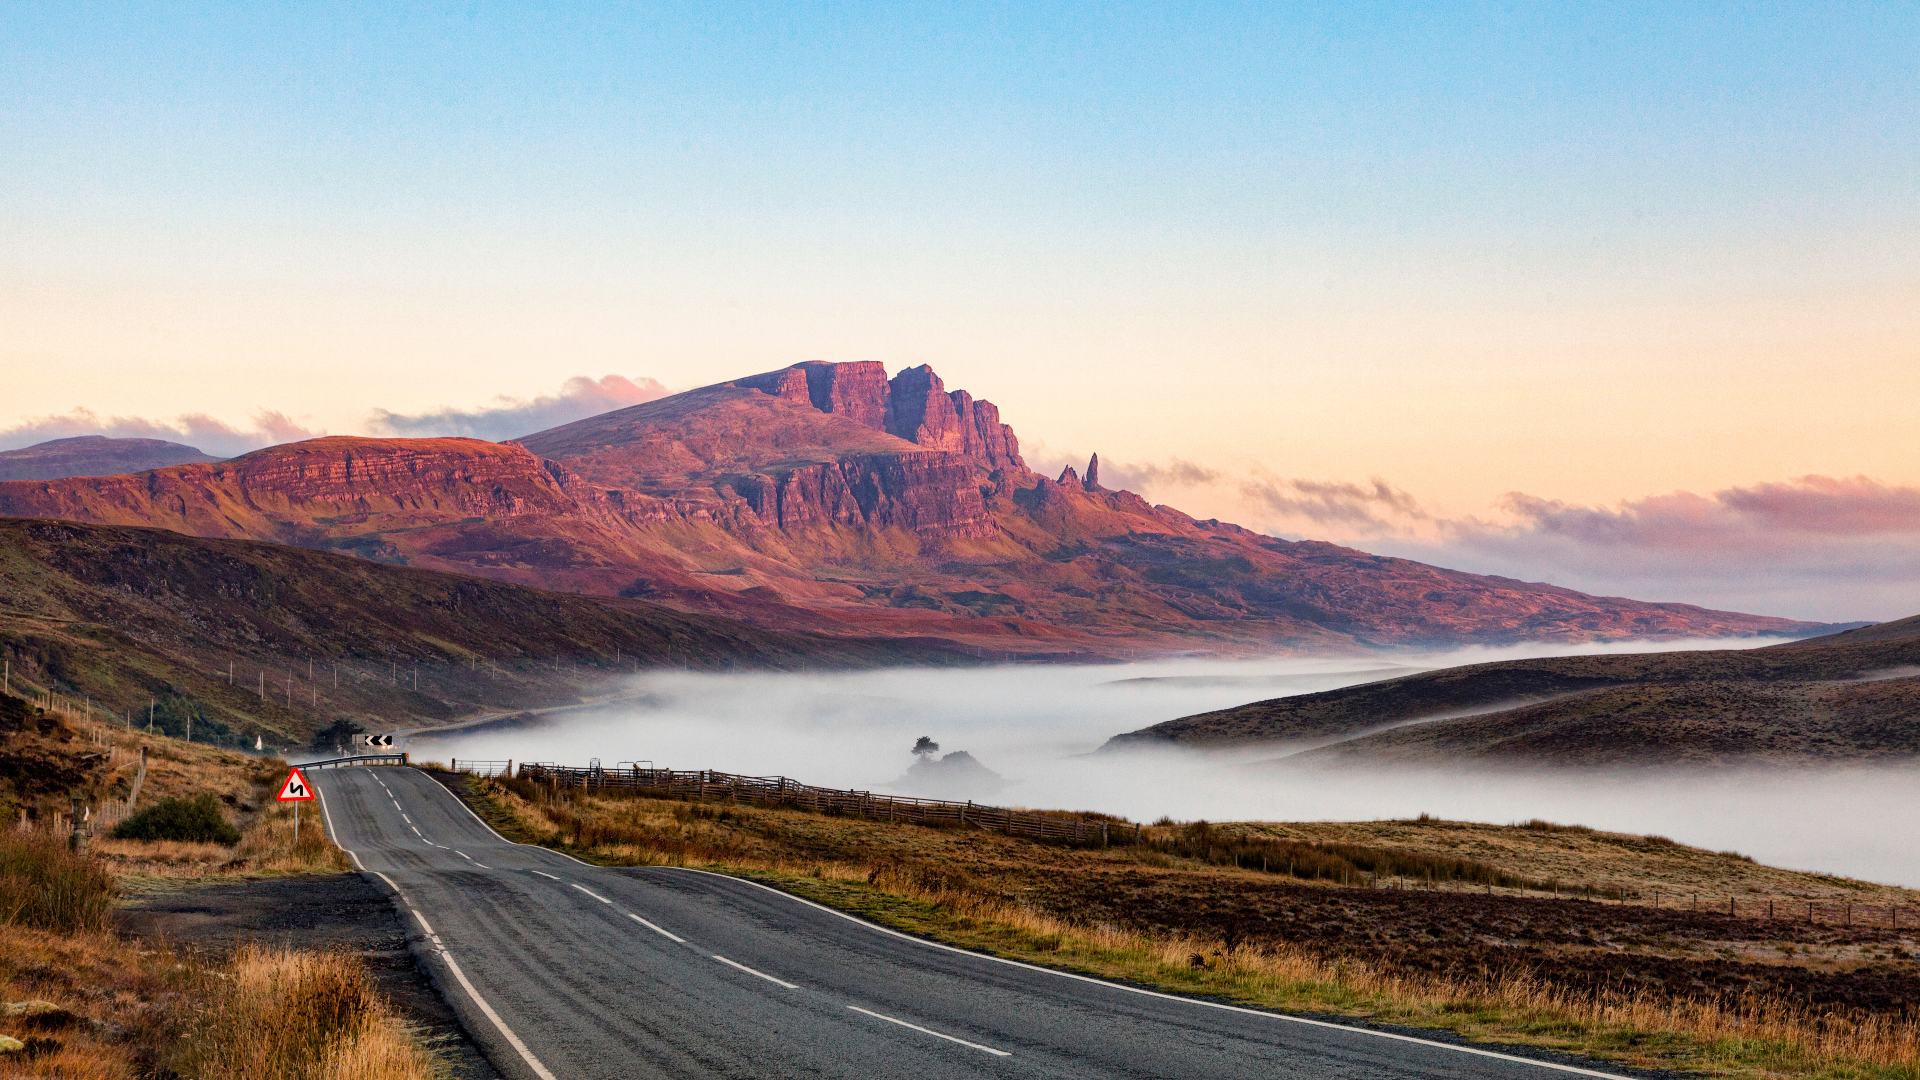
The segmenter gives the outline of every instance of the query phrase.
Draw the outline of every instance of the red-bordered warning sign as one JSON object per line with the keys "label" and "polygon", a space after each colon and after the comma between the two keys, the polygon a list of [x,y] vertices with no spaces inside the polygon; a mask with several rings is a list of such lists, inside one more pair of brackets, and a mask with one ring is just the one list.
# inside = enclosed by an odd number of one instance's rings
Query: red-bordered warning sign
{"label": "red-bordered warning sign", "polygon": [[312,787],[298,768],[292,768],[276,797],[277,801],[290,802],[310,801],[315,798]]}

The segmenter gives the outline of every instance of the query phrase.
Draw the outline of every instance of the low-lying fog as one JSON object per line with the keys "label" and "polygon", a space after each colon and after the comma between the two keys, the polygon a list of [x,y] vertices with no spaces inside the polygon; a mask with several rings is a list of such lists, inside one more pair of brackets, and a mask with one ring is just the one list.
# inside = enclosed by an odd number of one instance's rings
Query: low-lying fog
{"label": "low-lying fog", "polygon": [[[533,725],[483,728],[415,737],[409,746],[417,759],[481,758],[612,764],[642,758],[662,767],[787,776],[817,785],[964,798],[1002,805],[1099,810],[1137,819],[1347,820],[1414,816],[1419,813],[1500,823],[1536,818],[1666,836],[1703,847],[1737,850],[1771,863],[1920,887],[1920,846],[1911,843],[1911,824],[1920,818],[1920,777],[1903,770],[1805,769],[1709,773],[1470,775],[1454,770],[1324,774],[1252,764],[1272,751],[1241,758],[1177,751],[1094,754],[1108,737],[1166,719],[1270,697],[1321,690],[1444,665],[1573,650],[1533,648],[1360,658],[1283,658],[1260,661],[1161,661],[1099,666],[1018,666],[821,673],[649,673],[622,680],[607,703],[549,714]],[[936,739],[943,753],[964,750],[1004,780],[953,778],[958,786],[906,779],[915,739]],[[1645,643],[1579,651],[1647,651]],[[1657,647],[1726,647],[1721,641]]]}

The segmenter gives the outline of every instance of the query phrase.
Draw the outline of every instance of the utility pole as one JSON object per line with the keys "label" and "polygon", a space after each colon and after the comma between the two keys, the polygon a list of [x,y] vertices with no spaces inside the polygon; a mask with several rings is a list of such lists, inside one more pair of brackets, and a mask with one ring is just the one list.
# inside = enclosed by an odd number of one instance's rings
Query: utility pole
{"label": "utility pole", "polygon": [[259,673],[258,694],[259,700],[264,704],[264,668]]}
{"label": "utility pole", "polygon": [[235,666],[234,662],[230,657],[229,666],[229,684],[231,687],[234,683],[235,671]]}

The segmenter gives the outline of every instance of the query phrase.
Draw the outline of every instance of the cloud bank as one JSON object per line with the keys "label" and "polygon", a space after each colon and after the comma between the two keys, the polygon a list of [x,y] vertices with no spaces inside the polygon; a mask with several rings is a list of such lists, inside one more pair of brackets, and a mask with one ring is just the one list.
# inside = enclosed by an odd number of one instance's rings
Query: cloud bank
{"label": "cloud bank", "polygon": [[[529,399],[498,397],[493,405],[472,409],[443,408],[418,414],[375,409],[359,432],[412,437],[461,436],[499,441],[665,396],[668,390],[654,379],[609,375],[598,378],[579,376],[566,379],[558,393]],[[248,425],[234,425],[204,414],[187,414],[169,420],[128,416],[105,417],[80,406],[64,414],[39,417],[0,430],[0,450],[23,447],[54,439],[87,435],[160,439],[192,446],[214,456],[231,457],[271,445],[315,437],[327,433],[297,422],[281,411],[258,410]]]}
{"label": "cloud bank", "polygon": [[1626,501],[1611,507],[1580,506],[1516,492],[1502,501],[1507,521],[1460,520],[1444,522],[1435,536],[1385,544],[1397,552],[1467,569],[1554,582],[1578,588],[1835,621],[1896,618],[1920,613],[1920,488],[1889,484],[1866,477],[1807,476],[1728,488],[1706,494],[1679,492]]}
{"label": "cloud bank", "polygon": [[[1102,460],[1102,480],[1202,516],[1215,515],[1282,537],[1325,540],[1463,570],[1559,584],[1584,591],[1828,621],[1886,619],[1920,614],[1920,487],[1892,484],[1869,477],[1808,476],[1752,483],[1704,493],[1681,491],[1632,499],[1610,506],[1581,505],[1523,492],[1508,493],[1483,515],[1459,516],[1443,513],[1386,479],[1351,480],[1281,476],[1259,466],[1230,471],[1181,460],[1129,463]],[[1049,476],[1072,458],[1042,454]]]}
{"label": "cloud bank", "polygon": [[527,400],[500,396],[494,405],[472,410],[446,408],[424,413],[406,414],[377,409],[369,425],[376,432],[405,436],[462,436],[498,441],[519,437],[566,423],[667,396],[668,390],[655,379],[608,375],[597,380],[583,375],[567,379],[559,393]]}
{"label": "cloud bank", "polygon": [[87,408],[75,408],[67,413],[31,419],[13,427],[0,430],[0,450],[13,449],[54,439],[89,435],[157,439],[188,445],[215,456],[231,457],[268,445],[313,437],[322,433],[303,426],[281,412],[269,410],[256,411],[249,426],[235,426],[204,414],[187,414],[168,420],[124,416],[102,417]]}

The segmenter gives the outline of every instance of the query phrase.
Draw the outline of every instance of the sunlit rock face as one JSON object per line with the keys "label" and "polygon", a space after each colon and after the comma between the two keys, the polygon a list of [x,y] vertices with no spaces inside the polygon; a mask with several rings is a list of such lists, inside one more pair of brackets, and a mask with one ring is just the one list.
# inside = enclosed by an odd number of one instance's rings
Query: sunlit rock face
{"label": "sunlit rock face", "polygon": [[1098,457],[1051,480],[1030,470],[998,409],[920,365],[890,375],[880,363],[809,363],[690,390],[501,443],[467,439],[324,438],[269,448],[230,461],[177,466],[134,475],[0,483],[0,514],[167,528],[197,535],[279,541],[577,592],[646,597],[784,629],[963,641],[990,656],[1116,657],[1166,652],[1256,653],[1260,651],[1793,633],[1808,627],[1791,621],[1581,594],[1554,586],[1474,575],[1311,541],[1291,542],[1187,515],[1101,483]]}

